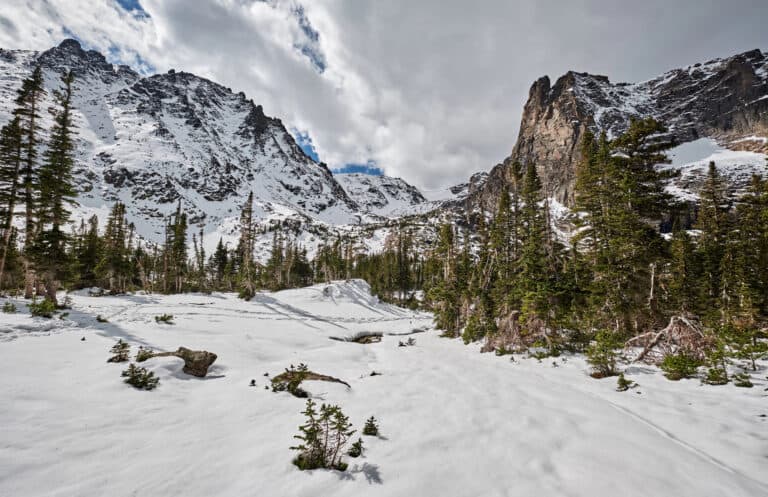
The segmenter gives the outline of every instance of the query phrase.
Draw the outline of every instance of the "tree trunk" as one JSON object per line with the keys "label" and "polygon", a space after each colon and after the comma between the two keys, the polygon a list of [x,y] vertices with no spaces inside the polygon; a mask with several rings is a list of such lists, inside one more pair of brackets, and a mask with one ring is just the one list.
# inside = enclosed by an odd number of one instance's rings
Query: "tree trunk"
{"label": "tree trunk", "polygon": [[58,283],[52,276],[51,274],[46,277],[45,291],[47,298],[52,301],[54,305],[58,307],[57,292],[58,287]]}
{"label": "tree trunk", "polygon": [[25,286],[24,299],[32,299],[34,296],[34,275],[31,271],[29,262],[25,257],[24,264],[24,270]]}

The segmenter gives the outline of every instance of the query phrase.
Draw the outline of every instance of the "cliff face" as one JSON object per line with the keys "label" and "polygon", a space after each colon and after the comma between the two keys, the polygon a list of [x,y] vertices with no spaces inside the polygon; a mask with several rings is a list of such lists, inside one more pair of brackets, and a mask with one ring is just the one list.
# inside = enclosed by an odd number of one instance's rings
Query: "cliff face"
{"label": "cliff face", "polygon": [[[493,209],[503,182],[511,183],[511,164],[518,160],[521,164],[535,163],[548,194],[566,205],[572,205],[576,166],[580,160],[580,141],[587,128],[597,133],[604,129],[611,138],[626,130],[631,117],[654,117],[666,125],[670,136],[678,143],[686,143],[704,137],[710,137],[722,142],[751,144],[753,150],[755,142],[736,140],[753,135],[765,136],[768,132],[768,55],[758,50],[673,70],[651,80],[635,84],[611,83],[607,77],[573,72],[568,72],[551,85],[548,77],[542,77],[532,85],[524,110],[518,138],[510,156],[492,170],[484,187],[469,198],[471,204]],[[768,152],[764,141],[759,144],[757,151]]]}

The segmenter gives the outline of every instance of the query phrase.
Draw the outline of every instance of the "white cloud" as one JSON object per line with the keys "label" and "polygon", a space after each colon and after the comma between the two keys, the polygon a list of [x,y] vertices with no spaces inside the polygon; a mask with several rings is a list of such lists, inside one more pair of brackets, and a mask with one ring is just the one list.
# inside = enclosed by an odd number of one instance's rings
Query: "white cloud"
{"label": "white cloud", "polygon": [[[332,167],[372,159],[389,174],[400,176],[421,187],[433,188],[463,181],[474,171],[491,168],[511,151],[530,83],[545,73],[555,78],[570,68],[608,74],[614,79],[643,80],[671,67],[768,45],[768,34],[760,24],[768,15],[768,2],[754,0],[730,1],[727,13],[716,0],[651,1],[631,5],[607,1],[552,2],[491,0],[482,2],[435,0],[408,1],[306,0],[303,4],[308,22],[320,37],[314,41],[296,20],[297,0],[200,0],[140,0],[149,16],[134,16],[118,6],[115,0],[29,0],[6,6],[0,13],[0,47],[44,49],[59,43],[69,31],[105,54],[111,49],[124,61],[136,64],[143,60],[162,71],[172,68],[196,73],[245,93],[291,127],[310,134],[321,158]],[[321,70],[301,47],[325,63]]]}

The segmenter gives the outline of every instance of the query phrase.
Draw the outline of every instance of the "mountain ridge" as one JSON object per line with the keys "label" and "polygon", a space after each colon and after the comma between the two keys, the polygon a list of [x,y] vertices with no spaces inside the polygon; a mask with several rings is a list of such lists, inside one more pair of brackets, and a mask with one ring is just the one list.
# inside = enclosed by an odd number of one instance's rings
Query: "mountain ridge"
{"label": "mountain ridge", "polygon": [[[78,41],[69,39],[45,51],[0,50],[0,125],[10,119],[16,90],[37,64],[42,67],[48,96],[43,106],[49,106],[52,91],[58,88],[60,75],[71,69],[75,76],[75,122],[78,128],[78,147],[74,172],[79,194],[76,216],[82,218],[97,214],[103,221],[111,204],[119,200],[126,204],[128,217],[137,225],[137,233],[151,241],[162,241],[165,219],[181,201],[192,225],[205,227],[208,248],[220,237],[234,237],[240,208],[250,192],[254,193],[254,216],[266,232],[278,224],[289,222],[308,245],[319,243],[319,234],[337,226],[377,223],[387,219],[374,209],[358,205],[324,163],[316,163],[302,150],[279,118],[265,115],[263,106],[217,83],[185,71],[173,71],[143,76],[127,66],[112,64],[99,52],[83,49]],[[412,204],[423,203],[422,193],[402,180],[388,180],[389,197],[411,197]],[[361,187],[347,182],[347,189]]]}
{"label": "mountain ridge", "polygon": [[[541,77],[532,84],[521,120],[519,134],[511,153],[503,162],[492,169],[485,187],[467,200],[472,205],[481,205],[487,209],[494,207],[503,183],[512,183],[511,165],[516,162],[536,164],[548,194],[564,204],[572,205],[576,166],[580,159],[579,142],[586,130],[597,132],[604,130],[612,137],[627,129],[630,118],[653,117],[665,124],[670,138],[680,144],[707,137],[730,143],[750,135],[768,134],[768,55],[758,48],[728,57],[670,70],[654,78],[636,83],[614,83],[606,76],[568,70],[552,84],[548,76]],[[766,146],[757,151],[768,151]]]}

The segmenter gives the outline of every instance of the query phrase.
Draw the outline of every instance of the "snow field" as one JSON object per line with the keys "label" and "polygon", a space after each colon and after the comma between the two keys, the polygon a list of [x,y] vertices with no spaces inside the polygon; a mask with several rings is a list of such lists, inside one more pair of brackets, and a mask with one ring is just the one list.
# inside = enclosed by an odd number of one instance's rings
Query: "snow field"
{"label": "snow field", "polygon": [[[73,295],[73,308],[66,320],[31,318],[18,300],[19,314],[0,314],[0,495],[17,496],[308,496],[330,495],[519,496],[542,495],[603,496],[768,496],[768,429],[765,369],[757,376],[755,389],[703,386],[698,380],[668,381],[653,367],[631,365],[626,374],[640,386],[623,394],[615,391],[615,377],[596,381],[586,376],[587,366],[578,355],[544,361],[479,354],[478,347],[443,338],[431,326],[431,316],[380,303],[361,280],[260,295],[246,303],[229,294],[99,296]],[[318,402],[339,403],[359,431],[371,414],[380,421],[382,438],[364,437],[364,458],[348,459],[349,471],[300,471],[290,463],[304,400],[266,390],[269,378],[302,361],[313,371],[346,380],[352,388],[325,382],[308,382],[303,385]],[[123,383],[120,373],[128,364],[107,364],[108,350],[119,337],[131,343],[133,356],[139,344],[166,351],[182,346],[212,351],[220,356],[203,380],[183,374],[179,358],[154,358],[142,364],[161,378],[157,391],[138,391]],[[328,337],[350,337],[362,332],[383,332],[383,342],[365,345],[335,341]],[[413,347],[398,347],[399,334],[423,329]],[[166,313],[175,315],[175,325],[156,324],[153,316]],[[110,322],[96,323],[99,313]]]}

